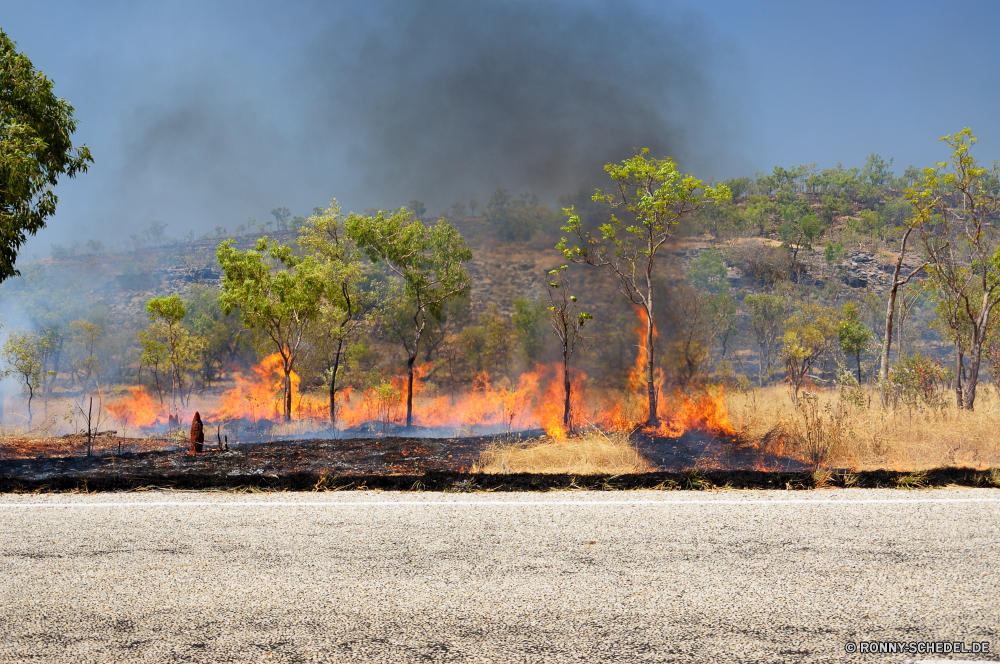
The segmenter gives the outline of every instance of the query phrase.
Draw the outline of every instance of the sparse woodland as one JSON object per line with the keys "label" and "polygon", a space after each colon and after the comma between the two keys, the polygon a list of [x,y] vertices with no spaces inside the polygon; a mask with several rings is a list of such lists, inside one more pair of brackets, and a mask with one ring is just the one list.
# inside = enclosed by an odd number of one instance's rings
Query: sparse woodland
{"label": "sparse woodland", "polygon": [[[146,422],[109,410],[106,426],[142,428],[189,416],[195,405],[212,403],[221,418],[350,424],[351,410],[364,402],[366,418],[399,425],[420,424],[423,403],[468,407],[463,395],[479,391],[504,409],[506,428],[516,428],[519,390],[553,386],[561,437],[592,424],[599,397],[618,391],[618,428],[668,426],[678,399],[695,400],[706,394],[724,399],[733,434],[744,445],[780,448],[814,464],[847,467],[994,464],[1000,451],[992,432],[999,418],[1000,336],[994,309],[1000,297],[1000,239],[995,228],[1000,192],[996,168],[975,162],[972,132],[942,138],[949,160],[924,170],[910,167],[897,177],[892,162],[871,154],[861,168],[783,167],[713,186],[673,170],[672,162],[641,155],[609,167],[609,188],[560,197],[556,211],[529,195],[496,190],[485,203],[457,203],[435,216],[418,200],[398,210],[342,214],[335,201],[304,218],[277,207],[272,220],[217,227],[204,237],[173,238],[159,220],[115,247],[93,240],[52,247],[52,256],[20,262],[21,274],[2,283],[6,399],[3,425],[54,429],[79,427],[82,399],[97,394],[108,407],[141,389],[154,415]],[[534,384],[543,366],[561,366],[559,376]],[[235,401],[233,389],[256,379]]]}

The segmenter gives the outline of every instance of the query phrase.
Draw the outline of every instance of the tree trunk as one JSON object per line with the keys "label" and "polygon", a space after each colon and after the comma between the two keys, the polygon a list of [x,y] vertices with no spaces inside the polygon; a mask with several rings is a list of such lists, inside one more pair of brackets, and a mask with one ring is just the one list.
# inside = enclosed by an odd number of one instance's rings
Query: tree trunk
{"label": "tree trunk", "polygon": [[963,367],[963,353],[960,349],[960,345],[956,344],[956,401],[958,409],[964,409],[964,400],[962,379]]}
{"label": "tree trunk", "polygon": [[287,364],[284,368],[284,395],[283,404],[284,408],[283,419],[284,422],[291,422],[292,387],[290,379],[291,368]]}
{"label": "tree trunk", "polygon": [[888,365],[892,339],[895,307],[898,287],[897,283],[900,264],[897,263],[886,311],[886,319],[880,363],[879,380],[881,404],[885,407],[888,403]]}
{"label": "tree trunk", "polygon": [[857,371],[858,385],[860,386],[862,383],[862,379],[860,359],[860,352],[856,353]]}
{"label": "tree trunk", "polygon": [[654,327],[652,305],[651,299],[648,299],[646,304],[647,320],[646,349],[647,373],[647,391],[649,412],[646,424],[649,427],[658,427],[659,423],[658,417],[657,406],[658,396],[656,392],[654,368]]}
{"label": "tree trunk", "polygon": [[54,383],[58,376],[59,367],[61,355],[61,351],[63,346],[63,340],[61,337],[58,344],[55,348],[53,355],[53,374],[47,382],[47,392],[50,397],[53,395]]}
{"label": "tree trunk", "polygon": [[335,425],[335,404],[336,382],[340,361],[343,344],[343,339],[338,339],[338,344],[330,383],[329,398],[329,416],[331,427]]}
{"label": "tree trunk", "polygon": [[408,377],[407,394],[407,405],[406,428],[411,428],[412,424],[413,371],[414,364],[419,352],[419,343],[426,325],[426,316],[424,313],[423,305],[418,302],[418,308],[413,320],[416,326],[416,332],[413,343],[412,352],[408,357],[407,362]]}
{"label": "tree trunk", "polygon": [[571,386],[569,374],[568,363],[569,358],[567,341],[563,340],[563,347],[564,397],[564,414],[563,418],[564,430],[564,435],[570,432],[570,397]]}
{"label": "tree trunk", "polygon": [[[888,404],[888,364],[891,347],[896,299],[899,287],[907,284],[920,268],[911,272],[904,280],[900,281],[900,274],[906,250],[908,239],[913,230],[913,226],[909,226],[901,239],[900,251],[893,273],[891,290],[886,312],[886,319],[880,364],[879,381],[881,402],[884,407]],[[902,353],[902,320],[900,326],[899,352]]]}
{"label": "tree trunk", "polygon": [[974,405],[981,362],[982,343],[976,337],[974,333],[970,342],[970,348],[968,353],[969,359],[967,378],[963,393],[964,408],[970,411],[974,410]]}
{"label": "tree trunk", "polygon": [[759,383],[759,387],[763,388],[763,376],[764,354],[764,343],[759,344],[760,348],[758,359],[758,364],[759,368],[758,373]]}
{"label": "tree trunk", "polygon": [[409,356],[407,362],[408,380],[407,385],[406,416],[406,428],[410,429],[412,425],[412,408],[414,364],[417,356],[416,351],[413,354]]}

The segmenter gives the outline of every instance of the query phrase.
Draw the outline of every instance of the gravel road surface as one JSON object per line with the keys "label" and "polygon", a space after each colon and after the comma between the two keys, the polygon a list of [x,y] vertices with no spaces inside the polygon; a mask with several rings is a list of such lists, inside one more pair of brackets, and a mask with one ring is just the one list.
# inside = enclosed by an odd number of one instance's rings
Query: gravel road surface
{"label": "gravel road surface", "polygon": [[[353,493],[293,494],[170,493],[0,496],[0,661],[111,662],[333,661],[338,662],[728,662],[1000,660],[1000,490],[853,490],[798,492],[570,492],[503,494]],[[870,641],[989,643],[989,655],[846,654],[844,646]]]}

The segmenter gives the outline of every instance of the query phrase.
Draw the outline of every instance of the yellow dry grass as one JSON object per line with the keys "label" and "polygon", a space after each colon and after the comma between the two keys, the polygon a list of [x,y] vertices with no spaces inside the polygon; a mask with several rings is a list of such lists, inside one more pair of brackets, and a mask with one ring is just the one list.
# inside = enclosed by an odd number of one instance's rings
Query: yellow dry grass
{"label": "yellow dry grass", "polygon": [[728,393],[727,399],[731,417],[742,443],[792,456],[819,466],[860,470],[883,469],[905,471],[916,471],[945,466],[984,468],[1000,467],[1000,398],[994,390],[980,384],[974,412],[956,409],[953,397],[944,394],[936,408],[925,405],[881,408],[877,393],[871,390],[856,393],[852,404],[835,391],[808,392],[794,405],[788,387],[779,386]]}
{"label": "yellow dry grass", "polygon": [[636,473],[653,470],[645,459],[629,441],[626,433],[614,433],[588,432],[562,441],[548,438],[510,443],[497,442],[482,453],[479,464],[472,467],[472,472],[495,473],[560,473],[580,475]]}

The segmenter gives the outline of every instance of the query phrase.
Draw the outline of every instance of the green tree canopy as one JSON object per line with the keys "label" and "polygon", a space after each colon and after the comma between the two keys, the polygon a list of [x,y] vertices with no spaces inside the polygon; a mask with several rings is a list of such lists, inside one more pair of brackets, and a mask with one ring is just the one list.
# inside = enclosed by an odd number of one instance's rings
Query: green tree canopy
{"label": "green tree canopy", "polygon": [[93,160],[87,146],[73,147],[71,137],[77,125],[71,104],[53,94],[53,82],[34,68],[27,56],[17,52],[15,43],[0,29],[0,281],[19,274],[15,266],[18,252],[29,235],[34,235],[55,211],[58,199],[52,189],[62,174],[73,178],[78,172],[85,172]]}
{"label": "green tree canopy", "polygon": [[28,415],[29,429],[32,421],[32,414],[31,403],[35,393],[41,385],[44,368],[44,356],[47,350],[48,341],[34,334],[13,332],[5,342],[1,353],[8,366],[0,373],[0,377],[13,376],[17,378],[22,388],[28,395]]}
{"label": "green tree canopy", "polygon": [[404,208],[394,213],[380,211],[370,217],[351,213],[344,223],[349,237],[365,252],[372,261],[384,263],[388,271],[402,282],[403,297],[413,309],[412,335],[403,340],[407,356],[408,381],[406,427],[412,426],[413,368],[429,316],[441,319],[443,304],[449,299],[467,294],[471,282],[464,266],[472,255],[460,233],[447,220],[441,219],[435,226],[427,227],[409,210]]}
{"label": "green tree canopy", "polygon": [[797,403],[798,394],[810,368],[828,352],[837,338],[837,319],[835,310],[812,303],[803,303],[798,310],[786,321],[786,330],[782,340],[782,352],[785,362],[787,374],[793,390],[793,400]]}
{"label": "green tree canopy", "polygon": [[842,316],[837,326],[837,334],[842,351],[846,356],[855,358],[857,367],[857,379],[860,386],[862,380],[861,369],[861,355],[873,340],[873,332],[862,322],[860,312],[854,304],[849,302],[842,307]]}
{"label": "green tree canopy", "polygon": [[352,339],[373,313],[387,299],[383,289],[370,288],[361,261],[361,253],[344,231],[344,218],[336,199],[331,199],[329,208],[317,210],[300,229],[299,245],[318,260],[318,275],[324,284],[320,307],[320,324],[333,346],[332,366],[330,367],[329,414],[331,425],[336,422],[336,398],[338,376],[342,371],[342,361]]}
{"label": "green tree canopy", "polygon": [[184,375],[200,368],[200,358],[208,344],[206,339],[192,334],[180,324],[187,315],[186,306],[179,296],[175,295],[151,298],[147,302],[146,309],[152,323],[147,330],[140,331],[138,337],[143,351],[141,360],[154,376],[162,405],[162,392],[161,377],[169,377],[171,389],[171,407],[176,417],[178,397],[184,404],[185,390]]}
{"label": "green tree canopy", "polygon": [[568,218],[563,230],[576,235],[581,243],[569,248],[564,237],[557,246],[570,261],[608,269],[618,278],[620,291],[633,303],[643,308],[646,319],[646,342],[645,346],[647,389],[647,426],[658,427],[657,394],[655,383],[654,314],[654,267],[656,254],[673,235],[683,218],[708,205],[730,200],[731,194],[725,184],[713,187],[679,171],[672,159],[647,158],[648,149],[644,149],[620,164],[606,164],[605,169],[615,182],[617,191],[608,194],[599,190],[593,196],[594,201],[604,202],[614,210],[623,211],[622,218],[615,214],[599,228],[600,236],[595,238],[585,227],[573,208],[563,209]]}
{"label": "green tree canopy", "polygon": [[317,259],[312,256],[298,258],[294,256],[290,247],[270,242],[266,236],[258,240],[255,249],[240,252],[231,239],[221,243],[217,249],[217,258],[224,272],[223,282],[219,297],[223,310],[227,315],[238,308],[243,324],[248,328],[262,332],[270,342],[271,347],[282,357],[284,378],[284,422],[291,419],[292,397],[291,373],[296,362],[311,350],[314,338],[313,329],[320,310],[320,303],[327,286]]}

